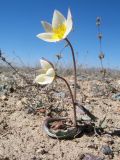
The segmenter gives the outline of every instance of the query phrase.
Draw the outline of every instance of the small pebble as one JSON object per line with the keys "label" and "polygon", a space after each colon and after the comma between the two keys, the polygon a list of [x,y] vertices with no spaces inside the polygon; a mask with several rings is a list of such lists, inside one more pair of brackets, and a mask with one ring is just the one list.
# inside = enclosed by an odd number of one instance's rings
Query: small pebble
{"label": "small pebble", "polygon": [[35,109],[31,107],[28,107],[26,111],[27,114],[30,114],[35,113]]}
{"label": "small pebble", "polygon": [[37,150],[36,153],[44,155],[43,154],[49,153],[44,149],[41,149],[41,148]]}
{"label": "small pebble", "polygon": [[98,149],[98,146],[95,144],[91,144],[87,146],[89,147],[87,148]]}
{"label": "small pebble", "polygon": [[117,94],[112,95],[112,99],[115,100],[119,100],[120,102],[120,93],[115,93]]}
{"label": "small pebble", "polygon": [[2,100],[7,101],[8,99],[4,94],[1,98]]}
{"label": "small pebble", "polygon": [[58,93],[54,93],[54,97],[59,98],[65,98],[65,96],[66,96],[64,92],[60,92]]}
{"label": "small pebble", "polygon": [[102,153],[106,155],[110,155],[113,154],[113,153],[109,146],[105,145],[104,144],[101,148]]}

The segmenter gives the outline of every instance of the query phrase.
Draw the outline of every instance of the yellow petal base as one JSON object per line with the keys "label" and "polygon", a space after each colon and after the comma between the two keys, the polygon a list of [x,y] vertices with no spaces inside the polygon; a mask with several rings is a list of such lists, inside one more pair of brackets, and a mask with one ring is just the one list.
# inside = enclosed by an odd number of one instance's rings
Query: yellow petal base
{"label": "yellow petal base", "polygon": [[63,39],[64,35],[66,31],[66,25],[65,24],[61,24],[63,25],[59,25],[57,28],[53,28],[53,34],[54,32],[52,39],[56,39],[59,40]]}

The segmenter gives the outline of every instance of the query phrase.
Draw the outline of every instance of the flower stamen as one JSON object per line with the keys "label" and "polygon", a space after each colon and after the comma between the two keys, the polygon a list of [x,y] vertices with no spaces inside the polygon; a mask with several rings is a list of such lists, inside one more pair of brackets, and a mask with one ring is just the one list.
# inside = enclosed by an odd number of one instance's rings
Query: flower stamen
{"label": "flower stamen", "polygon": [[59,25],[57,28],[53,28],[53,34],[54,32],[52,39],[58,39],[59,40],[63,38],[66,31],[66,27],[67,28],[65,24],[61,24],[63,25]]}

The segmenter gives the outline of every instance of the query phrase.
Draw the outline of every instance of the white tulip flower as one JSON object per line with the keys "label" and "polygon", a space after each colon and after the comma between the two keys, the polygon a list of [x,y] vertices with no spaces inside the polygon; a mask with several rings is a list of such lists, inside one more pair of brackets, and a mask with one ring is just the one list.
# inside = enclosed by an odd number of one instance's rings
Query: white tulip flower
{"label": "white tulip flower", "polygon": [[45,41],[50,42],[55,42],[65,39],[70,32],[71,32],[73,25],[72,17],[70,9],[68,9],[68,11],[67,20],[59,11],[55,10],[54,12],[52,21],[52,25],[47,22],[43,21],[41,22],[45,31],[47,32],[39,34],[38,33],[37,37]]}
{"label": "white tulip flower", "polygon": [[117,81],[118,85],[120,85],[120,80]]}
{"label": "white tulip flower", "polygon": [[42,69],[41,70],[41,74],[39,75],[35,78],[35,82],[41,85],[44,85],[52,83],[55,78],[55,74],[56,76],[55,71],[53,65],[49,62],[47,60],[41,59],[40,62]]}

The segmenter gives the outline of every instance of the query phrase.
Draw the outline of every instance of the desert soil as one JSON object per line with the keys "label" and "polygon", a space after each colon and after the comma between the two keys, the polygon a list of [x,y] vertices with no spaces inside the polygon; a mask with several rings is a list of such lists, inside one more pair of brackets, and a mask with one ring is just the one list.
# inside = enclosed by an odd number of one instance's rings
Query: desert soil
{"label": "desert soil", "polygon": [[[0,75],[0,160],[83,160],[81,159],[88,160],[85,156],[85,155],[90,154],[96,156],[96,159],[94,158],[88,159],[91,160],[98,160],[102,159],[109,160],[111,159],[116,160],[120,160],[120,101],[112,99],[112,95],[120,92],[120,82],[119,77],[108,77],[104,80],[100,78],[95,75],[88,74],[83,76],[78,76],[77,95],[77,100],[99,119],[96,123],[96,126],[98,126],[100,121],[106,116],[104,123],[105,130],[106,132],[104,134],[98,135],[94,133],[84,133],[76,138],[71,140],[59,140],[48,137],[44,131],[42,126],[44,121],[47,116],[51,116],[55,117],[60,116],[67,116],[73,119],[72,110],[72,106],[70,96],[68,91],[64,83],[60,81],[55,82],[51,85],[46,87],[34,86],[26,86],[25,81],[11,71],[12,72],[1,72]],[[73,76],[67,77],[72,89],[74,88],[73,81]],[[23,74],[34,80],[35,75],[29,72]],[[78,110],[77,112],[77,116],[80,120],[80,118],[85,115]]]}

